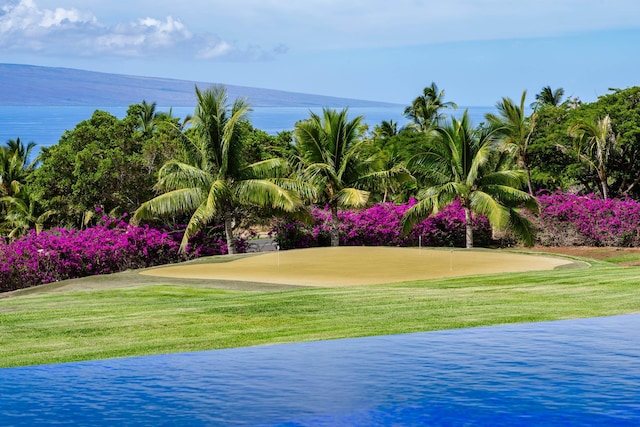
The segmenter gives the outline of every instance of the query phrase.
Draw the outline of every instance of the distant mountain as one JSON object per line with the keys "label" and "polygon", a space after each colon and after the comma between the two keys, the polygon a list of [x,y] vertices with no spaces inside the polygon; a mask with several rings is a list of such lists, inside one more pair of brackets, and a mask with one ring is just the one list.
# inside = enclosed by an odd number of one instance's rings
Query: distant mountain
{"label": "distant mountain", "polygon": [[[12,64],[0,64],[0,106],[126,106],[144,101],[155,102],[161,106],[195,106],[194,85],[204,88],[215,84],[162,78],[142,77],[86,71],[74,69]],[[392,106],[396,104],[306,94],[239,86],[225,85],[231,99],[238,97],[247,97],[252,106],[259,107],[377,107]]]}

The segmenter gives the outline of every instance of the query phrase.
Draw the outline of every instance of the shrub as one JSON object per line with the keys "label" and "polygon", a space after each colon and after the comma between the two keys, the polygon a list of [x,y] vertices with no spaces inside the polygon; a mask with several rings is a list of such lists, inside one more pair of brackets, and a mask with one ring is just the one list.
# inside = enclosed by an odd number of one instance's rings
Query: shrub
{"label": "shrub", "polygon": [[[340,223],[339,230],[341,246],[417,246],[422,235],[422,245],[429,246],[463,247],[465,243],[465,231],[464,212],[459,203],[455,202],[417,225],[409,235],[403,235],[400,224],[403,215],[409,207],[415,204],[415,199],[406,204],[398,205],[384,203],[362,210],[351,210],[339,212]],[[270,234],[282,249],[328,246],[330,242],[329,234],[331,214],[328,209],[313,208],[311,212],[314,221],[306,225],[297,220],[281,219],[276,221]],[[491,229],[485,217],[475,217],[474,222],[474,241],[479,246],[491,244]]]}
{"label": "shrub", "polygon": [[[116,272],[165,264],[202,256],[223,254],[227,252],[226,242],[220,237],[220,231],[215,228],[195,236],[185,255],[178,254],[179,243],[184,230],[162,231],[146,226],[134,226],[119,220],[103,217],[98,225],[82,230],[73,230],[58,228],[37,234],[33,231],[10,244],[0,243],[0,291],[8,291],[68,279]],[[246,241],[240,239],[236,245],[240,252],[246,250]]]}
{"label": "shrub", "polygon": [[534,219],[537,223],[539,244],[547,246],[640,246],[640,203],[631,199],[609,199],[605,200],[594,194],[580,195],[556,192],[558,193],[539,195],[540,211],[539,217]]}

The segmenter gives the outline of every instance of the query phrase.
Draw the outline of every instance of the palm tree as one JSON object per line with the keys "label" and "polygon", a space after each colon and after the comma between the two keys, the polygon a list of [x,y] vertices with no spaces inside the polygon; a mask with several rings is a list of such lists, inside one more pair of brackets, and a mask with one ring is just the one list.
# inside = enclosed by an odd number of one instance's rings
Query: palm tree
{"label": "palm tree", "polygon": [[435,128],[435,134],[426,152],[412,158],[412,166],[422,168],[431,180],[431,184],[419,194],[419,201],[406,212],[402,220],[404,233],[408,233],[416,223],[435,213],[455,200],[459,200],[465,212],[466,232],[466,248],[473,248],[472,214],[485,215],[495,229],[501,230],[508,228],[528,244],[533,244],[533,228],[530,222],[519,213],[518,207],[523,206],[535,211],[537,207],[536,199],[526,192],[519,190],[524,180],[521,171],[500,168],[501,150],[497,128],[486,128],[472,129],[466,110],[459,122],[454,117],[448,125]]}
{"label": "palm tree", "polygon": [[149,104],[144,99],[141,104],[141,108],[138,114],[138,127],[144,134],[148,134],[152,133],[155,127],[156,123],[157,116],[156,109],[156,104],[157,103],[153,102]]}
{"label": "palm tree", "polygon": [[534,111],[528,118],[525,114],[525,107],[526,89],[522,94],[519,105],[516,105],[509,97],[503,97],[501,101],[496,104],[498,115],[490,113],[486,115],[487,121],[492,125],[500,128],[500,133],[509,151],[514,155],[519,166],[523,168],[526,174],[527,186],[530,195],[534,193],[528,156],[528,151],[530,140],[536,124],[536,114]]}
{"label": "palm tree", "polygon": [[610,116],[608,115],[602,119],[598,119],[594,121],[582,122],[576,124],[569,129],[569,135],[574,138],[573,154],[577,157],[579,161],[585,164],[596,172],[600,181],[602,194],[605,201],[608,197],[608,164],[611,151],[616,148],[617,140],[616,136],[612,130]]}
{"label": "palm tree", "polygon": [[164,164],[159,172],[157,188],[162,194],[142,204],[133,216],[134,222],[159,216],[186,212],[191,215],[180,246],[181,251],[185,251],[190,238],[216,217],[222,218],[229,253],[234,254],[233,235],[234,211],[241,206],[254,206],[292,212],[301,209],[303,205],[299,194],[287,187],[294,187],[293,183],[279,177],[285,169],[286,163],[281,159],[271,159],[251,164],[244,164],[241,157],[243,142],[238,124],[245,119],[250,109],[246,100],[238,98],[229,106],[226,89],[222,86],[215,86],[202,92],[196,87],[197,105],[193,116],[190,121],[193,125],[193,137],[185,137],[185,160],[173,159]]}
{"label": "palm tree", "polygon": [[367,203],[370,193],[365,190],[365,181],[373,179],[371,164],[373,159],[364,157],[365,141],[360,138],[362,115],[348,121],[348,109],[339,110],[323,109],[322,116],[311,112],[309,118],[295,124],[295,140],[301,160],[303,177],[317,189],[318,199],[315,201],[327,203],[332,214],[331,231],[331,246],[339,246],[339,228],[338,208],[362,207]]}
{"label": "palm tree", "polygon": [[398,144],[392,143],[380,149],[372,158],[372,172],[363,178],[362,181],[369,189],[373,189],[382,195],[382,203],[386,203],[389,199],[396,201],[403,199],[406,195],[406,189],[408,183],[412,188],[416,181],[407,168],[399,149]]}
{"label": "palm tree", "polygon": [[540,93],[535,96],[536,101],[531,105],[532,108],[536,108],[543,105],[558,106],[561,104],[564,93],[564,88],[559,88],[554,91],[550,86],[546,86],[542,88]]}
{"label": "palm tree", "polygon": [[17,181],[13,181],[13,187],[12,196],[5,196],[0,198],[0,202],[6,206],[6,212],[4,222],[0,224],[0,228],[6,231],[10,239],[17,238],[21,236],[31,229],[34,229],[38,235],[43,229],[47,220],[56,213],[54,210],[45,210],[36,196],[28,187],[19,185]]}
{"label": "palm tree", "polygon": [[373,131],[374,139],[387,139],[392,137],[398,134],[398,123],[391,120],[387,121],[383,120],[380,124],[375,126]]}
{"label": "palm tree", "polygon": [[431,85],[424,88],[422,95],[414,99],[411,105],[405,108],[404,115],[411,120],[418,129],[425,132],[434,126],[438,126],[442,120],[447,117],[440,110],[451,108],[457,110],[457,105],[453,102],[443,102],[445,91],[440,90],[433,81]]}
{"label": "palm tree", "polygon": [[39,160],[38,156],[31,160],[33,150],[37,147],[36,142],[30,142],[25,145],[18,137],[16,140],[11,140],[7,141],[6,145],[0,147],[0,195],[13,195],[12,184],[14,181],[22,185],[26,182],[28,176],[34,171]]}

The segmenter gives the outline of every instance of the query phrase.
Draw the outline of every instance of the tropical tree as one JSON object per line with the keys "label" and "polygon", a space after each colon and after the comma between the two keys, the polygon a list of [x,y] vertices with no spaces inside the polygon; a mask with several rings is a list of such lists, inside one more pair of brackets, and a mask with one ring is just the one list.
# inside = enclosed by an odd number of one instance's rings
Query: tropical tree
{"label": "tropical tree", "polygon": [[139,128],[143,133],[147,135],[153,132],[156,124],[157,115],[156,110],[156,102],[148,103],[144,100],[143,100],[137,113],[137,123]]}
{"label": "tropical tree", "polygon": [[243,162],[242,154],[244,141],[241,137],[240,124],[251,110],[246,100],[239,98],[229,105],[226,89],[221,85],[202,91],[196,86],[197,107],[190,121],[193,127],[185,136],[184,158],[168,160],[160,169],[156,187],[162,194],[142,204],[136,211],[133,218],[134,222],[187,212],[190,216],[180,247],[181,251],[185,251],[191,237],[216,218],[222,219],[229,253],[234,254],[233,225],[238,208],[247,205],[290,212],[299,211],[303,206],[300,195],[294,191],[295,182],[284,178],[286,163],[283,159],[275,158],[248,164]]}
{"label": "tropical tree", "polygon": [[460,201],[465,213],[466,229],[466,248],[473,248],[473,238],[472,215],[485,215],[496,230],[509,229],[527,244],[532,244],[534,239],[532,224],[518,211],[521,206],[534,211],[538,209],[535,197],[519,189],[524,182],[522,170],[502,169],[503,149],[500,143],[500,136],[496,128],[491,127],[471,128],[466,110],[460,120],[453,118],[449,124],[435,128],[434,136],[425,152],[412,158],[412,167],[422,168],[430,180],[430,185],[418,194],[419,201],[406,212],[402,221],[404,232],[408,234],[415,224],[456,200]]}
{"label": "tropical tree", "polygon": [[12,185],[15,182],[21,185],[25,184],[29,175],[34,171],[39,160],[39,156],[33,156],[33,151],[37,146],[35,142],[30,142],[25,145],[18,137],[16,140],[11,140],[7,141],[6,145],[0,147],[0,195],[13,195],[13,188],[19,188]]}
{"label": "tropical tree", "polygon": [[533,195],[534,192],[532,183],[528,152],[532,134],[535,128],[536,122],[536,111],[527,117],[525,111],[525,101],[527,92],[524,90],[521,96],[520,103],[516,104],[511,98],[503,97],[501,101],[496,104],[498,114],[488,113],[486,116],[487,121],[492,125],[497,127],[505,143],[507,148],[514,156],[519,166],[523,168],[526,174],[527,185],[529,194]]}
{"label": "tropical tree", "polygon": [[398,134],[398,123],[391,120],[387,121],[383,120],[380,124],[375,126],[373,133],[374,139],[380,139],[384,140],[392,137]]}
{"label": "tropical tree", "polygon": [[6,206],[6,213],[4,217],[4,221],[0,224],[0,233],[5,234],[11,239],[17,238],[21,236],[31,229],[35,229],[38,234],[42,231],[48,219],[55,214],[55,210],[49,210],[45,209],[41,202],[28,186],[20,185],[14,180],[12,195],[0,198],[0,202]]}
{"label": "tropical tree", "polygon": [[564,88],[559,88],[553,91],[550,86],[546,86],[542,88],[541,93],[536,94],[535,98],[536,100],[531,106],[532,108],[536,108],[540,106],[548,105],[556,107],[562,103],[562,98],[564,94]]}
{"label": "tropical tree", "polygon": [[372,164],[375,159],[365,154],[367,141],[360,138],[362,116],[358,116],[351,120],[348,119],[348,108],[338,111],[331,109],[323,109],[322,115],[311,112],[309,118],[295,124],[295,142],[301,165],[301,173],[304,179],[317,189],[317,202],[326,203],[329,207],[332,215],[331,232],[331,246],[339,246],[339,227],[338,208],[355,208],[364,206],[369,198],[369,191],[365,190],[367,183],[376,180]]}
{"label": "tropical tree", "polygon": [[[81,226],[81,219],[87,211],[95,211],[95,207],[101,207],[104,212],[133,212],[143,202],[154,196],[153,187],[159,165],[150,164],[144,148],[147,143],[153,137],[142,134],[138,129],[137,112],[140,105],[131,105],[122,120],[107,112],[96,110],[89,119],[77,124],[75,128],[64,133],[58,144],[42,149],[41,164],[33,173],[33,190],[40,195],[47,208],[57,211],[59,225],[77,227]],[[162,145],[168,148],[172,143],[167,140]]]}
{"label": "tropical tree", "polygon": [[457,105],[453,102],[444,102],[445,90],[440,90],[436,84],[432,81],[431,85],[424,88],[422,95],[414,99],[411,105],[405,108],[404,115],[411,120],[418,130],[425,132],[434,126],[438,126],[442,120],[446,119],[446,115],[442,113],[442,110],[450,108],[457,109]]}
{"label": "tropical tree", "polygon": [[569,130],[569,135],[574,138],[574,144],[572,152],[578,160],[586,165],[591,169],[595,170],[600,181],[601,192],[604,199],[608,199],[608,171],[609,157],[613,150],[617,148],[617,139],[611,128],[611,118],[607,114],[603,119],[599,118],[593,121],[584,121],[572,126]]}

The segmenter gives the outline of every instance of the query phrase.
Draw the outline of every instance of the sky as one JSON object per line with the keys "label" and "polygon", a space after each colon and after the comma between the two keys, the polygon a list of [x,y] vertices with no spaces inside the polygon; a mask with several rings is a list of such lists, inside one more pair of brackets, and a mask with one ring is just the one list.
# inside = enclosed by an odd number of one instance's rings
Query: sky
{"label": "sky", "polygon": [[432,82],[445,91],[445,100],[464,106],[492,106],[504,96],[519,100],[523,90],[527,90],[529,102],[545,86],[564,89],[566,95],[590,102],[612,89],[637,85],[640,78],[640,2],[636,0],[220,0],[129,0],[125,2],[97,0],[0,0],[0,62],[73,68],[131,75],[183,79],[397,103],[407,105]]}

